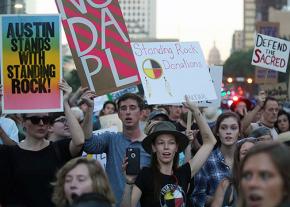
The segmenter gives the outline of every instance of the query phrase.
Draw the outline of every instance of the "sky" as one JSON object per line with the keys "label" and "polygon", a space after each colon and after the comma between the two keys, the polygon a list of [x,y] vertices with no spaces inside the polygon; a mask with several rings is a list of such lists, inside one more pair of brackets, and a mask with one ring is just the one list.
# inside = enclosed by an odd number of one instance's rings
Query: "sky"
{"label": "sky", "polygon": [[[157,21],[156,26],[157,38],[176,38],[182,41],[198,41],[200,44],[206,59],[208,58],[208,54],[214,43],[219,50],[223,61],[229,58],[232,41],[232,36],[235,30],[243,30],[243,0],[162,0],[156,0],[157,5],[156,14]],[[27,0],[28,9],[28,13],[41,13],[45,14],[50,13],[57,13],[57,9],[54,0]],[[62,42],[66,44],[66,40]]]}

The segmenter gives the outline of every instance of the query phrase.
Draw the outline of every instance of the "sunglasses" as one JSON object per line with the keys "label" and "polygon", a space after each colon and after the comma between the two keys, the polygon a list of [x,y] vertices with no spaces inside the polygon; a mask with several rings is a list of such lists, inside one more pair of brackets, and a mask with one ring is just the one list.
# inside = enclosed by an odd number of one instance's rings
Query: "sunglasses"
{"label": "sunglasses", "polygon": [[67,124],[67,119],[64,117],[59,118],[55,119],[53,123],[60,122],[65,124],[66,122]]}
{"label": "sunglasses", "polygon": [[42,122],[42,123],[46,125],[47,124],[50,122],[50,117],[48,116],[38,117],[40,116],[33,116],[29,117],[25,117],[26,120],[30,120],[32,124],[33,124],[35,125],[40,123],[41,120]]}

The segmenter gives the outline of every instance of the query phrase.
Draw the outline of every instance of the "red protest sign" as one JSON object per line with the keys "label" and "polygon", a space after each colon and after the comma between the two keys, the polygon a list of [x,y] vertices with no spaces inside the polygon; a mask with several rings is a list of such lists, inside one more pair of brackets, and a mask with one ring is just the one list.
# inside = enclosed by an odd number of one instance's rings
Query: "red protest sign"
{"label": "red protest sign", "polygon": [[99,95],[118,90],[132,84],[137,84],[140,80],[134,57],[132,51],[127,30],[118,1],[114,0],[100,1],[104,3],[96,3],[92,1],[83,1],[85,0],[76,1],[56,0],[57,5],[62,17],[62,22],[73,57],[83,86],[88,86]]}

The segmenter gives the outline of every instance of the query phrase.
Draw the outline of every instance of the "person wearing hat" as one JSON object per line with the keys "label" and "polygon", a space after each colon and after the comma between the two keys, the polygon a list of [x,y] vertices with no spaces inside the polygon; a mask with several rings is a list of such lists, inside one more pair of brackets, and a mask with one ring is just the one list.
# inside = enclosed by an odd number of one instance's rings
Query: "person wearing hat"
{"label": "person wearing hat", "polygon": [[136,207],[139,201],[142,207],[147,206],[153,207],[166,206],[170,206],[173,204],[178,204],[178,206],[186,206],[186,193],[191,179],[194,175],[202,166],[211,152],[216,143],[216,139],[196,105],[189,101],[189,100],[186,96],[186,103],[183,104],[192,111],[199,127],[203,138],[203,144],[195,156],[187,163],[179,167],[177,164],[178,158],[178,153],[184,151],[189,143],[189,141],[186,135],[176,130],[176,128],[174,124],[168,121],[160,121],[153,127],[150,134],[143,140],[142,145],[145,151],[151,154],[151,163],[150,167],[144,167],[137,176],[126,175],[125,170],[127,166],[127,159],[124,160],[123,167],[124,173],[126,177],[126,184],[121,205],[123,207]]}
{"label": "person wearing hat", "polygon": [[155,124],[155,122],[160,121],[169,121],[169,117],[167,113],[166,112],[162,110],[156,109],[157,110],[153,110],[150,114],[146,123],[143,130],[146,135],[148,135],[150,132],[152,128]]}
{"label": "person wearing hat", "polygon": [[273,137],[272,137],[270,129],[266,127],[262,126],[256,129],[251,132],[250,137],[253,137],[257,139],[257,141],[264,141],[262,142],[267,141],[273,141]]}

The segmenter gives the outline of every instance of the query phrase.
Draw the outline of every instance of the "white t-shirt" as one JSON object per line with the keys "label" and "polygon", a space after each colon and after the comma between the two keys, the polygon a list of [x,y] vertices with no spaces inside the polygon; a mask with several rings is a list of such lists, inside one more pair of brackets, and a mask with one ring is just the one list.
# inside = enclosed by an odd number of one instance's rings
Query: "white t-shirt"
{"label": "white t-shirt", "polygon": [[[15,122],[12,119],[4,117],[0,117],[0,125],[10,139],[11,139],[17,143],[19,143],[18,133],[18,129]],[[0,144],[3,144],[3,142],[0,136]]]}
{"label": "white t-shirt", "polygon": [[262,123],[260,122],[256,122],[258,123],[251,123],[252,129],[254,130],[260,127],[265,127],[269,129],[273,138],[273,140],[276,140],[278,138],[278,134],[275,128],[276,127],[270,128],[266,126]]}

